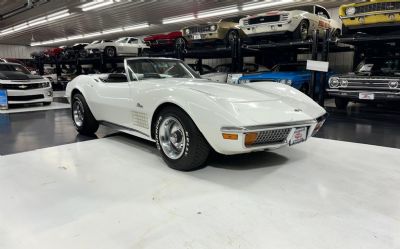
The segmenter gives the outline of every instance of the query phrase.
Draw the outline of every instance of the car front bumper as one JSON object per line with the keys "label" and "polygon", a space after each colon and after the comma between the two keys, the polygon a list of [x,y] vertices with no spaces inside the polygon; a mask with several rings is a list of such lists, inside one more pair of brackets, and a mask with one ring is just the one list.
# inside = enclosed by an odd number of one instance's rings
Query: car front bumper
{"label": "car front bumper", "polygon": [[289,23],[285,22],[286,23],[267,23],[255,25],[251,25],[243,27],[241,28],[248,37],[269,36],[274,35],[286,34],[284,33],[294,32],[297,26],[296,27],[293,23]]}
{"label": "car front bumper", "polygon": [[[317,119],[290,123],[246,127],[225,127],[221,128],[221,133],[226,134],[237,135],[237,140],[223,139],[218,147],[217,151],[222,154],[228,155],[241,154],[253,152],[278,149],[283,147],[292,145],[291,140],[296,130],[300,128],[306,128],[307,133],[305,141],[318,132],[318,131],[323,125],[326,119],[326,114]],[[255,145],[246,145],[246,136],[250,134],[257,134]],[[280,136],[279,140],[276,136]]]}
{"label": "car front bumper", "polygon": [[28,90],[7,90],[8,102],[8,104],[12,105],[15,104],[28,104],[35,103],[52,102],[53,100],[53,91],[51,87],[47,87],[49,88],[32,89]]}
{"label": "car front bumper", "polygon": [[399,13],[393,12],[384,12],[376,14],[363,14],[352,16],[347,16],[341,17],[344,26],[351,29],[352,28],[364,28],[384,26],[390,25],[399,25],[400,21],[400,10]]}
{"label": "car front bumper", "polygon": [[349,99],[354,101],[357,100],[361,101],[365,101],[365,100],[360,99],[360,93],[367,93],[374,94],[374,99],[368,101],[399,101],[400,99],[400,91],[395,92],[393,91],[376,91],[350,90],[332,89],[328,89],[326,90],[329,96],[333,97],[337,97]]}

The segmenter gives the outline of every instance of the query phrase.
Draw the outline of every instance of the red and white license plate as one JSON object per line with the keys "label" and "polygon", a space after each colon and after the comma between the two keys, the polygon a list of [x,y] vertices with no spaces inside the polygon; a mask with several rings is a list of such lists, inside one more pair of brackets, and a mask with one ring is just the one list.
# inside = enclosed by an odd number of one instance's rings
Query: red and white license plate
{"label": "red and white license plate", "polygon": [[307,127],[304,127],[300,128],[296,128],[296,129],[289,143],[290,146],[301,143],[307,140]]}
{"label": "red and white license plate", "polygon": [[359,93],[359,99],[362,100],[374,100],[375,98],[375,97],[374,93]]}

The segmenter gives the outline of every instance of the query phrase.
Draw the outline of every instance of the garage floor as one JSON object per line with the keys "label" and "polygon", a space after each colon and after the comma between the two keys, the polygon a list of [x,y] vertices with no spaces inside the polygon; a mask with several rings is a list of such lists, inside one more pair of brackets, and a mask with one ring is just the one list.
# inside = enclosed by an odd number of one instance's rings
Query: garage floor
{"label": "garage floor", "polygon": [[189,173],[182,173],[169,169],[159,156],[154,144],[102,127],[94,138],[77,135],[71,122],[69,109],[61,109],[0,115],[0,248],[11,249],[42,248],[153,248],[204,248],[293,248],[297,249],[346,248],[400,248],[400,141],[399,116],[396,110],[360,106],[355,105],[346,112],[328,108],[330,116],[319,136],[327,139],[313,138],[306,143],[276,151],[229,157],[217,156],[211,158],[206,169]]}
{"label": "garage floor", "polygon": [[273,152],[222,158],[210,162],[210,166],[200,171],[185,173],[174,171],[166,167],[152,144],[130,137],[117,136],[0,157],[0,248],[39,248],[43,249],[64,248],[163,248],[294,248],[298,249],[345,248],[400,248],[400,191],[399,150],[395,149],[315,138],[301,145]]}

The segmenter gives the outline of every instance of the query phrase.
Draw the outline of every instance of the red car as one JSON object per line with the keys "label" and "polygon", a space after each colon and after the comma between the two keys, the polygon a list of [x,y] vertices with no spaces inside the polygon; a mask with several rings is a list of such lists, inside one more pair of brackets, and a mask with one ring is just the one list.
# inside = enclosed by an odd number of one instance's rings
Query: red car
{"label": "red car", "polygon": [[47,55],[49,57],[57,57],[65,50],[62,48],[51,48],[53,49],[49,49],[44,52],[46,56]]}
{"label": "red car", "polygon": [[164,34],[158,34],[149,36],[145,38],[144,39],[145,43],[152,49],[166,49],[170,48],[174,49],[176,47],[180,46],[185,47],[186,45],[186,40],[182,37],[182,33],[179,31],[175,31],[177,32],[173,32]]}

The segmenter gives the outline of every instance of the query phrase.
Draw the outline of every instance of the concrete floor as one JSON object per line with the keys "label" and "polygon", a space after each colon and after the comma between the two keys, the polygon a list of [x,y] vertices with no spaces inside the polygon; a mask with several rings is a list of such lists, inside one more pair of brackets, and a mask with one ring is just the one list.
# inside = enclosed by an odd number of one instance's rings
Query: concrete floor
{"label": "concrete floor", "polygon": [[186,248],[244,248],[315,249],[328,248],[347,249],[400,248],[400,150],[389,148],[314,138],[303,144],[277,151],[230,157],[218,157],[209,162],[209,167],[199,171],[188,173],[177,172],[165,166],[153,144],[131,137],[116,136],[107,138],[66,145],[0,157],[0,248],[11,249],[39,248],[43,249],[66,248],[94,248],[98,249],[139,248]]}

